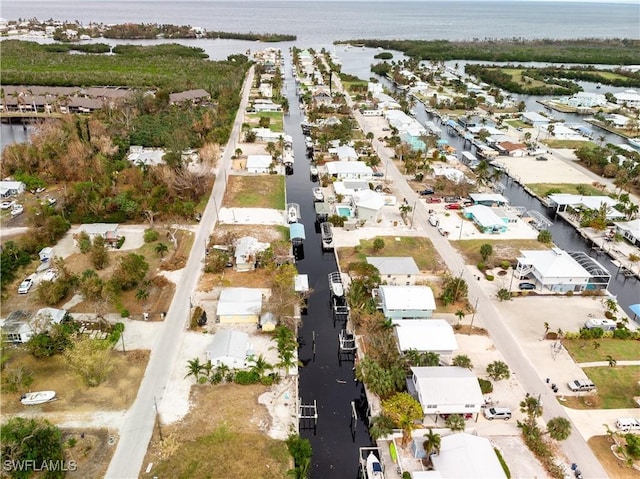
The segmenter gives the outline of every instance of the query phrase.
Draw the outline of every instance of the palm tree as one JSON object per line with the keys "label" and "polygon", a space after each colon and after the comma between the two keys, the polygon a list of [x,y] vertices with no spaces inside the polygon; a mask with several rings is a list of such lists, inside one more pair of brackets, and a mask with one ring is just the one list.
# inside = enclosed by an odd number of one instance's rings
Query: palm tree
{"label": "palm tree", "polygon": [[155,247],[155,252],[162,258],[164,255],[168,250],[168,246],[164,243],[160,242]]}
{"label": "palm tree", "polygon": [[434,433],[432,429],[429,429],[429,433],[425,434],[425,439],[423,443],[423,447],[426,453],[427,459],[427,463],[428,467],[432,467],[431,454],[439,454],[441,446],[441,437],[438,433]]}
{"label": "palm tree", "polygon": [[261,354],[256,358],[255,356],[252,360],[253,364],[250,369],[250,371],[258,374],[261,379],[266,373],[268,371],[273,369],[273,366],[265,360],[264,356]]}
{"label": "palm tree", "polygon": [[616,359],[615,359],[610,355],[608,355],[607,358],[607,360],[609,367],[615,367],[617,363]]}
{"label": "palm tree", "polygon": [[455,313],[458,319],[458,324],[460,324],[463,320],[466,314],[464,310],[458,309]]}
{"label": "palm tree", "polygon": [[572,429],[571,423],[566,418],[562,417],[556,417],[549,420],[547,424],[547,432],[551,438],[560,441],[567,439],[571,433]]}
{"label": "palm tree", "polygon": [[188,361],[187,366],[188,372],[185,376],[185,378],[190,376],[194,376],[194,377],[198,383],[199,377],[203,370],[204,366],[197,357]]}
{"label": "palm tree", "polygon": [[141,288],[139,289],[138,289],[135,296],[137,300],[141,301],[145,301],[148,299],[149,295],[149,294],[148,290]]}

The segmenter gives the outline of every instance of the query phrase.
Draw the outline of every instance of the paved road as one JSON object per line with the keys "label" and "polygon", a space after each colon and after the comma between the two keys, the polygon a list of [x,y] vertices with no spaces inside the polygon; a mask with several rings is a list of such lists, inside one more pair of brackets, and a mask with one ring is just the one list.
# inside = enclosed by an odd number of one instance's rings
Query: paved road
{"label": "paved road", "polygon": [[235,151],[243,120],[253,79],[253,67],[245,79],[242,95],[242,99],[230,137],[221,161],[211,196],[196,232],[192,250],[182,276],[182,281],[176,285],[176,291],[161,332],[152,348],[150,360],[135,401],[126,414],[117,447],[106,474],[107,479],[133,479],[139,476],[155,424],[156,416],[156,408],[160,405],[183,340],[186,324],[189,319],[191,296],[195,289],[200,275],[205,254],[205,243],[215,224],[224,193],[231,163],[231,156]]}
{"label": "paved road", "polygon": [[[389,178],[393,181],[397,196],[407,198],[408,204],[417,206],[412,214],[414,227],[423,228],[453,275],[462,275],[469,286],[469,297],[472,303],[477,302],[477,312],[494,343],[500,351],[524,389],[533,395],[540,395],[543,405],[543,418],[545,422],[554,417],[560,416],[571,420],[548,387],[537,374],[529,359],[518,345],[517,339],[505,325],[501,312],[497,305],[479,285],[473,274],[464,262],[461,256],[444,237],[438,234],[436,229],[429,225],[427,206],[417,195],[391,160],[391,150],[375,138],[373,144],[380,157]],[[577,433],[571,435],[567,440],[561,443],[563,449],[569,461],[577,463],[582,471],[585,478],[603,478],[608,476],[582,437]],[[359,124],[365,129],[364,134],[368,133],[366,119],[356,109],[354,114]],[[347,94],[348,102],[353,106],[351,101]]]}

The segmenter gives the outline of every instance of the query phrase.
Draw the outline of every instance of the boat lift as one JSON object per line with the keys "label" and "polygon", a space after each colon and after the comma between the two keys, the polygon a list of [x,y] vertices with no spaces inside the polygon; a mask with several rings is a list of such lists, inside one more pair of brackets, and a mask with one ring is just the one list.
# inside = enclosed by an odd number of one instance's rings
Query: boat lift
{"label": "boat lift", "polygon": [[298,429],[300,430],[313,428],[315,434],[317,426],[318,417],[317,406],[316,400],[313,401],[313,404],[303,404],[301,397],[298,400]]}
{"label": "boat lift", "polygon": [[340,365],[344,361],[348,361],[353,362],[355,359],[355,355],[357,348],[356,338],[354,334],[350,332],[346,329],[342,329],[339,334],[339,342],[338,359]]}

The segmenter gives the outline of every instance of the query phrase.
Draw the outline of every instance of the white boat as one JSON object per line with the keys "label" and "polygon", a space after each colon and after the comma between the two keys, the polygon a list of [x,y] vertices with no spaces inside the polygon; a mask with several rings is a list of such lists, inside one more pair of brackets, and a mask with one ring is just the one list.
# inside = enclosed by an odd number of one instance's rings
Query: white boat
{"label": "white boat", "polygon": [[37,392],[32,392],[26,393],[21,396],[21,403],[24,405],[36,405],[45,403],[56,399],[56,395],[55,391],[39,391]]}
{"label": "white boat", "polygon": [[310,173],[312,177],[317,177],[318,175],[318,171],[317,167],[313,166],[310,166]]}
{"label": "white boat", "polygon": [[628,138],[627,140],[630,145],[637,150],[640,150],[640,138]]}
{"label": "white boat", "polygon": [[313,188],[313,193],[314,201],[324,201],[324,195],[322,190],[320,187],[317,187]]}
{"label": "white boat", "polygon": [[367,458],[366,463],[367,479],[384,479],[384,474],[381,463],[377,457],[371,451]]}
{"label": "white boat", "polygon": [[15,217],[23,213],[24,211],[24,207],[20,204],[15,204],[12,209],[10,215],[12,216],[10,217]]}
{"label": "white boat", "polygon": [[296,223],[298,220],[298,216],[297,209],[295,206],[291,206],[288,210],[287,215],[288,219],[288,223]]}

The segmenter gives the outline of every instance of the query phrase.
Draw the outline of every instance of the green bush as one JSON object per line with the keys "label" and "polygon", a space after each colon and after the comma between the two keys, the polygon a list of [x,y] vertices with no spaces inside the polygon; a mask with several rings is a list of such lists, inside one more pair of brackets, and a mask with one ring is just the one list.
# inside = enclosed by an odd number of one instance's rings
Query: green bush
{"label": "green bush", "polygon": [[146,229],[144,233],[144,242],[146,243],[150,243],[158,240],[159,238],[159,233],[157,230],[153,229]]}
{"label": "green bush", "polygon": [[130,317],[130,313],[128,309],[122,309],[120,313],[122,318],[126,318]]}
{"label": "green bush", "polygon": [[571,297],[575,294],[574,293],[571,289],[570,291],[567,291],[566,294],[567,297]]}
{"label": "green bush", "polygon": [[614,314],[610,311],[605,311],[604,315],[606,319],[612,319],[614,318]]}
{"label": "green bush", "polygon": [[477,265],[478,270],[482,272],[484,272],[485,271],[487,267],[485,263],[483,262],[479,262]]}
{"label": "green bush", "polygon": [[510,471],[499,449],[495,448],[494,449],[494,450],[503,469],[507,478],[508,479],[512,478],[511,477]]}
{"label": "green bush", "polygon": [[121,248],[124,243],[126,239],[125,236],[121,236],[118,240],[116,244],[116,248],[119,249]]}
{"label": "green bush", "polygon": [[486,274],[485,277],[488,281],[493,281],[494,279],[494,275],[490,274]]}
{"label": "green bush", "polygon": [[632,335],[632,332],[626,328],[619,328],[614,331],[613,332],[613,338],[623,340],[630,339]]}
{"label": "green bush", "polygon": [[487,394],[493,392],[493,385],[491,381],[485,379],[479,378],[478,379],[482,394]]}
{"label": "green bush", "polygon": [[259,373],[255,371],[236,371],[234,379],[235,383],[243,385],[254,384],[259,383],[261,379]]}
{"label": "green bush", "polygon": [[500,263],[500,267],[505,270],[508,270],[510,266],[510,262],[505,260]]}

